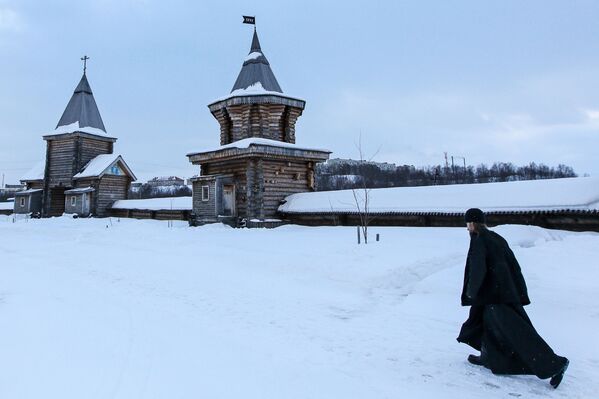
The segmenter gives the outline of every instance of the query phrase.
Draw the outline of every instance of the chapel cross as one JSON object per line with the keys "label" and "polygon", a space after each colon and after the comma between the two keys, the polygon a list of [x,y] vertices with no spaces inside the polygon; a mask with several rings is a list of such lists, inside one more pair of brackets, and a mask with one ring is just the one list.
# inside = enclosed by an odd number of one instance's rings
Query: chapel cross
{"label": "chapel cross", "polygon": [[84,62],[84,70],[83,72],[85,75],[86,71],[86,65],[87,61],[89,58],[87,55],[83,55],[85,56],[80,59]]}

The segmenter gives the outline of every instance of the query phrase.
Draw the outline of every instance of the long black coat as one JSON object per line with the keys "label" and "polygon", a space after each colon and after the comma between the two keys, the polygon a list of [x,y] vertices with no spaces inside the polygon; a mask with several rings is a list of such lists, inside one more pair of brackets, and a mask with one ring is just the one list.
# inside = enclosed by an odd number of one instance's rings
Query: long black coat
{"label": "long black coat", "polygon": [[505,240],[499,234],[483,228],[477,235],[472,233],[465,270],[464,281],[461,300],[463,306],[499,304],[512,304],[527,305],[531,302],[528,297],[526,284],[522,275],[520,267],[512,251]]}

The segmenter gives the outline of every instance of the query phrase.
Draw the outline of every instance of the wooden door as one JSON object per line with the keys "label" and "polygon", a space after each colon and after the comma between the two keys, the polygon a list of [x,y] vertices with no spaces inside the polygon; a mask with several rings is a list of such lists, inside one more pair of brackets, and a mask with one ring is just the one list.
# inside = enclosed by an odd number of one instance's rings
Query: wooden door
{"label": "wooden door", "polygon": [[223,204],[223,216],[233,216],[235,211],[235,194],[234,185],[223,185],[223,194],[222,198]]}

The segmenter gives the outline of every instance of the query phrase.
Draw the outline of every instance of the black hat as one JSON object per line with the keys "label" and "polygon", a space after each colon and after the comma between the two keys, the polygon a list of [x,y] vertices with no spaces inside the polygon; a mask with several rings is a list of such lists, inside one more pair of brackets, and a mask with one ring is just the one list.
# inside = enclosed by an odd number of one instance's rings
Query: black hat
{"label": "black hat", "polygon": [[471,222],[478,223],[486,223],[485,216],[484,212],[481,210],[477,208],[471,208],[466,211],[465,216],[465,222],[467,223]]}

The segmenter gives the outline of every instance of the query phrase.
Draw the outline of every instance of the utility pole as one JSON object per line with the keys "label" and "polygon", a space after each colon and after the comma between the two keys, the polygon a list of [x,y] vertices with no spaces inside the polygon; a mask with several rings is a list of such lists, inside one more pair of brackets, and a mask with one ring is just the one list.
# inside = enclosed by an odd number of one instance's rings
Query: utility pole
{"label": "utility pole", "polygon": [[[463,169],[464,167],[463,174],[463,182],[465,182],[466,178],[466,166],[465,157],[457,156],[454,158],[462,159],[463,161]],[[452,158],[453,160],[453,157]]]}
{"label": "utility pole", "polygon": [[451,165],[453,180],[454,185],[457,181],[456,182],[455,171],[454,160],[454,156],[451,156]]}

